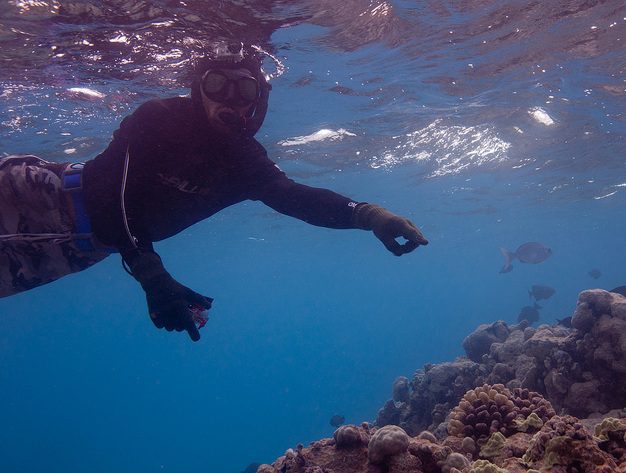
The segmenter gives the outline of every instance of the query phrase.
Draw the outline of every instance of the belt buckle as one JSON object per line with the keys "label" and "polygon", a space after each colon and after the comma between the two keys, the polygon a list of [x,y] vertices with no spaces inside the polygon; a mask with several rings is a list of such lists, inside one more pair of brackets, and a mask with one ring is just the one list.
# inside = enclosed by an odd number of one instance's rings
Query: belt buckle
{"label": "belt buckle", "polygon": [[85,163],[70,163],[65,169],[62,176],[63,188],[66,191],[81,191],[83,187],[82,172],[84,168]]}

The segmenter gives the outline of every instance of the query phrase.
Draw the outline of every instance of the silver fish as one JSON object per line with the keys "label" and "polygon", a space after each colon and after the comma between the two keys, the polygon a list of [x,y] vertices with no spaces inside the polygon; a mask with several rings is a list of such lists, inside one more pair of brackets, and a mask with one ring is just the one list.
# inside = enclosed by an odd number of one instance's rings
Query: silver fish
{"label": "silver fish", "polygon": [[501,247],[500,249],[505,261],[504,265],[500,271],[500,273],[505,273],[509,272],[513,269],[512,262],[516,259],[523,263],[528,263],[535,264],[543,262],[552,254],[552,250],[541,243],[537,242],[528,242],[519,246],[517,250],[513,252]]}

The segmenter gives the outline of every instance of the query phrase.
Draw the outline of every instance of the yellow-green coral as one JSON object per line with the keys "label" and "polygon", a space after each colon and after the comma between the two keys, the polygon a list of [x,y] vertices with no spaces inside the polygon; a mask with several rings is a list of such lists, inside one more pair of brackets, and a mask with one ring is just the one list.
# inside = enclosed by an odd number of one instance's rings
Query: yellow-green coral
{"label": "yellow-green coral", "polygon": [[470,473],[508,473],[506,470],[502,469],[490,462],[486,460],[476,460],[472,465]]}
{"label": "yellow-green coral", "polygon": [[485,445],[481,448],[480,452],[480,456],[484,458],[490,458],[497,457],[501,452],[504,447],[506,440],[505,436],[501,432],[496,432],[490,436]]}
{"label": "yellow-green coral", "polygon": [[527,450],[523,455],[521,459],[524,463],[528,465],[532,464],[533,460],[534,460],[533,455],[533,448],[540,440],[540,436],[541,432],[538,432],[532,437],[529,448]]}
{"label": "yellow-green coral", "polygon": [[609,417],[604,419],[603,419],[601,423],[595,426],[595,435],[599,440],[604,441],[609,439],[608,433],[614,431],[624,431],[624,437],[626,441],[626,423],[620,419]]}
{"label": "yellow-green coral", "polygon": [[558,464],[568,464],[568,459],[563,458],[563,453],[566,452],[571,451],[571,438],[564,436],[558,436],[548,441],[543,462],[545,466],[549,469]]}
{"label": "yellow-green coral", "polygon": [[514,421],[516,425],[517,430],[522,432],[526,432],[531,429],[538,430],[543,426],[543,422],[541,418],[534,412],[524,419],[517,419]]}

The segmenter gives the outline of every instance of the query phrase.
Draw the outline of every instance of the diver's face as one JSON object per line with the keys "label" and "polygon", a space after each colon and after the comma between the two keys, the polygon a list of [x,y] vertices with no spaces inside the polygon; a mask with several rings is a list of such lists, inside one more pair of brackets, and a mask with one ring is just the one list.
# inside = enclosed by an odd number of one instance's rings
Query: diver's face
{"label": "diver's face", "polygon": [[241,133],[245,128],[247,118],[251,116],[259,93],[258,83],[248,70],[243,68],[231,70],[214,70],[206,72],[202,78],[200,87],[203,106],[210,125],[214,129],[220,133],[228,135],[235,135]]}
{"label": "diver's face", "polygon": [[246,106],[237,106],[224,104],[213,101],[202,94],[202,99],[204,110],[210,125],[212,128],[222,134],[233,135],[241,133],[245,127],[246,120],[253,106],[253,103]]}

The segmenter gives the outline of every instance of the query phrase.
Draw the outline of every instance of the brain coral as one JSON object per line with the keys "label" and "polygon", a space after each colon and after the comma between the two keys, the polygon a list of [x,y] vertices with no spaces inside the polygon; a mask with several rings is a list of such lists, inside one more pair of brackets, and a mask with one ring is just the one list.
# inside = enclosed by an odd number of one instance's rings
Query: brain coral
{"label": "brain coral", "polygon": [[336,448],[341,449],[345,449],[354,448],[360,446],[363,441],[361,433],[357,427],[353,425],[345,425],[340,427],[334,432],[333,436],[336,444]]}
{"label": "brain coral", "polygon": [[406,432],[400,427],[393,425],[387,425],[377,430],[370,439],[368,446],[368,457],[370,462],[375,464],[384,462],[388,457],[402,453],[407,450],[409,443],[409,438]]}
{"label": "brain coral", "polygon": [[499,432],[507,437],[518,430],[516,420],[527,418],[530,414],[535,413],[544,423],[556,414],[550,403],[537,393],[518,388],[511,391],[501,384],[486,385],[467,391],[459,403],[451,412],[448,427],[449,435],[460,437],[470,437],[483,444],[492,433]]}

